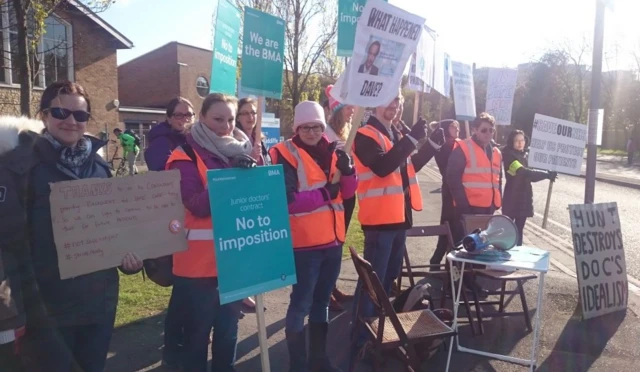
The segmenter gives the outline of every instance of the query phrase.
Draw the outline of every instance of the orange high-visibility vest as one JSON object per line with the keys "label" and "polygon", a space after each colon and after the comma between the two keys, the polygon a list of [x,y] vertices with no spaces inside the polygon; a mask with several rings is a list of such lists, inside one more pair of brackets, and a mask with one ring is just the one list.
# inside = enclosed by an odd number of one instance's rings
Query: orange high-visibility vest
{"label": "orange high-visibility vest", "polygon": [[[332,200],[330,204],[321,207],[313,211],[304,213],[290,214],[290,224],[294,249],[306,248],[320,246],[332,243],[337,240],[341,242],[345,242],[345,228],[343,199],[340,192],[337,198]],[[321,189],[332,178],[336,171],[336,165],[337,156],[333,154],[329,178],[308,153],[297,146],[290,139],[274,146],[270,151],[272,160],[276,165],[278,153],[297,170],[298,188],[299,192]]]}
{"label": "orange high-visibility vest", "polygon": [[[363,165],[354,152],[354,161],[359,180],[359,184],[357,189],[359,208],[358,218],[361,224],[370,226],[405,223],[405,202],[401,171],[400,167],[385,177],[377,177],[371,169]],[[405,192],[409,192],[412,210],[422,211],[422,197],[416,173],[410,157],[408,157],[406,166],[409,180],[409,189]],[[386,154],[394,145],[390,139],[370,124],[358,129],[359,133],[375,140]]]}
{"label": "orange high-visibility vest", "polygon": [[490,207],[493,205],[500,209],[501,205],[500,177],[502,162],[502,158],[500,150],[494,146],[492,150],[493,154],[490,162],[484,149],[479,146],[476,142],[469,138],[464,140],[457,140],[455,147],[460,147],[464,154],[466,161],[466,166],[462,178],[462,182],[470,206],[477,207]]}
{"label": "orange high-visibility vest", "polygon": [[[185,208],[185,218],[184,225],[188,242],[188,248],[186,251],[174,253],[173,258],[173,274],[181,277],[196,278],[217,277],[217,270],[213,235],[212,220],[211,216],[204,218],[200,218],[193,215],[189,210]],[[192,160],[181,147],[177,147],[171,154],[166,165],[166,169],[169,169],[171,164],[176,161],[187,161],[192,162]],[[207,183],[206,173],[208,169],[198,154],[194,151],[196,158],[197,167],[203,184],[206,189]]]}

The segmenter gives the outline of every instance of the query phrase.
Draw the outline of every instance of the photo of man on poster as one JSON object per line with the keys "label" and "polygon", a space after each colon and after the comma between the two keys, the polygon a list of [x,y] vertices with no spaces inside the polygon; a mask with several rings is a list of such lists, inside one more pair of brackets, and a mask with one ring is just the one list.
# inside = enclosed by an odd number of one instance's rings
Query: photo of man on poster
{"label": "photo of man on poster", "polygon": [[380,52],[381,44],[379,41],[375,41],[370,44],[368,48],[367,57],[364,63],[360,65],[358,72],[361,73],[365,73],[371,75],[377,76],[379,71],[378,67],[374,65],[376,59]]}

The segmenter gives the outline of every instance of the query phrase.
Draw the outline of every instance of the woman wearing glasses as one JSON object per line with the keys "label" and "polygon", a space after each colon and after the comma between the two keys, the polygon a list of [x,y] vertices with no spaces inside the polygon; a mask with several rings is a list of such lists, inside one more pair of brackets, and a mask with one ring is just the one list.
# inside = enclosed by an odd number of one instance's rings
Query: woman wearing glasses
{"label": "woman wearing glasses", "polygon": [[[184,97],[178,97],[171,100],[166,109],[167,120],[152,128],[148,134],[149,144],[145,154],[145,160],[150,171],[163,171],[171,153],[174,149],[186,143],[186,133],[188,128],[193,122],[195,116],[192,103]],[[183,332],[184,315],[179,306],[185,301],[181,297],[182,293],[172,290],[165,320],[164,337],[164,347],[162,351],[162,359],[164,364],[170,367],[179,367],[181,363],[181,347],[184,343]],[[153,278],[154,272],[158,275],[165,275],[170,278],[172,277],[170,270],[172,263],[172,255],[152,260],[145,260],[145,271],[149,277]]]}
{"label": "woman wearing glasses", "polygon": [[[339,371],[331,365],[326,353],[326,344],[328,329],[328,305],[340,271],[343,244],[345,240],[345,229],[343,200],[354,196],[357,186],[357,180],[350,156],[341,150],[333,150],[324,133],[326,126],[322,107],[317,102],[303,101],[295,107],[293,128],[295,135],[290,139],[271,148],[270,153],[275,164],[282,164],[284,171],[297,277],[297,282],[293,287],[285,322],[285,330],[290,362],[289,371]],[[304,319],[309,316],[309,358],[307,359],[306,339],[304,329]],[[342,175],[338,183],[332,185],[331,180],[338,169]]]}
{"label": "woman wearing glasses", "polygon": [[[68,81],[54,83],[46,88],[42,95],[39,112],[45,127],[40,137],[35,139],[30,153],[22,156],[30,163],[26,200],[26,219],[32,268],[38,290],[38,294],[24,297],[28,320],[26,329],[25,342],[21,344],[21,351],[27,371],[55,371],[68,372],[74,370],[93,372],[103,371],[114,325],[119,289],[118,269],[108,269],[64,280],[60,279],[57,251],[52,229],[51,208],[49,200],[51,183],[92,178],[111,178],[109,166],[96,152],[105,144],[96,138],[84,135],[90,116],[91,104],[82,86]],[[135,254],[129,253],[122,258],[121,271],[128,274],[137,273],[142,267],[142,262]],[[44,306],[39,306],[40,300]]]}
{"label": "woman wearing glasses", "polygon": [[167,120],[157,125],[150,130],[148,134],[148,146],[145,152],[145,160],[150,171],[161,171],[165,169],[166,162],[169,157],[171,152],[177,147],[183,145],[186,137],[185,133],[188,126],[192,123],[195,116],[193,106],[191,102],[185,98],[178,97],[171,100],[166,109]]}
{"label": "woman wearing glasses", "polygon": [[255,131],[257,120],[257,102],[252,98],[248,97],[239,100],[238,104],[237,119],[236,126],[242,130],[254,143],[253,151],[251,155],[258,163],[258,165],[270,165],[270,161],[268,152],[263,141],[264,139],[264,135],[260,140],[260,144],[256,145]]}

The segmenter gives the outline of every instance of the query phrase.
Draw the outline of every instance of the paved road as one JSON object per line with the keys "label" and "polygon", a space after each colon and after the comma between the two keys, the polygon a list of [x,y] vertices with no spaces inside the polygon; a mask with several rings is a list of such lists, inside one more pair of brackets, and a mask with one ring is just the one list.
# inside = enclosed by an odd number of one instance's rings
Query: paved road
{"label": "paved road", "polygon": [[[604,182],[596,181],[595,202],[617,202],[619,209],[619,215],[622,222],[622,229],[627,269],[628,274],[636,278],[640,278],[640,251],[632,249],[640,244],[640,236],[635,232],[640,221],[640,190],[610,184]],[[571,240],[568,204],[583,204],[585,182],[585,178],[561,175],[553,188],[549,217],[548,229],[556,235],[569,241]],[[541,226],[548,188],[548,180],[534,184],[534,207],[537,214],[531,221]]]}

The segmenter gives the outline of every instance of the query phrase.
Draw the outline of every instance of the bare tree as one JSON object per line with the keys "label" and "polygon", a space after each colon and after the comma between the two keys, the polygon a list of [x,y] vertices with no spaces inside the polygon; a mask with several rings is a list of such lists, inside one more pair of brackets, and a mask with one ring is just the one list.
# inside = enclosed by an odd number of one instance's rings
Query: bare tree
{"label": "bare tree", "polygon": [[585,116],[587,104],[587,86],[590,73],[589,58],[591,55],[591,45],[585,36],[582,41],[577,43],[566,42],[548,51],[543,57],[541,62],[546,64],[554,70],[564,89],[571,113],[571,119],[576,122],[583,122],[582,120]]}
{"label": "bare tree", "polygon": [[287,26],[285,33],[286,49],[284,62],[286,71],[284,79],[285,87],[291,94],[291,101],[293,108],[298,104],[317,63],[332,43],[335,37],[337,28],[337,18],[334,13],[335,9],[330,2],[319,0],[273,0],[275,14],[284,19]]}
{"label": "bare tree", "polygon": [[[14,12],[15,17],[10,17],[13,24],[6,26],[15,30],[17,37],[17,57],[12,68],[16,69],[20,86],[20,114],[31,117],[32,94],[34,78],[38,73],[41,63],[37,58],[37,48],[40,38],[46,31],[45,20],[58,9],[71,6],[66,0],[4,0],[0,4],[10,6],[10,11]],[[116,1],[114,0],[86,0],[77,4],[96,12],[100,12],[105,10]]]}
{"label": "bare tree", "polygon": [[346,58],[341,58],[336,55],[336,43],[331,43],[322,54],[317,64],[316,72],[325,78],[336,80],[346,67],[345,64]]}

